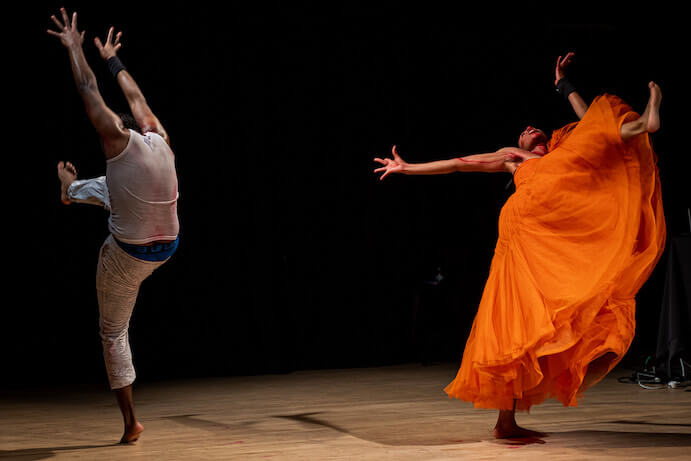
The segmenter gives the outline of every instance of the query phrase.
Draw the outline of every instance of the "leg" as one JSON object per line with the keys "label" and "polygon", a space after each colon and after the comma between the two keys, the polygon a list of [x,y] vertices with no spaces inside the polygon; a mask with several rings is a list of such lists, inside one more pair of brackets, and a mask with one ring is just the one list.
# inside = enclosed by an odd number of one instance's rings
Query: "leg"
{"label": "leg", "polygon": [[126,443],[136,441],[144,427],[136,420],[131,386],[136,376],[133,364],[128,335],[129,323],[141,282],[163,263],[153,263],[137,260],[120,249],[111,235],[103,245],[100,252],[96,278],[100,320],[100,333],[102,340],[105,364],[111,388],[114,392],[122,413],[125,427],[121,442]]}
{"label": "leg", "polygon": [[61,200],[64,204],[68,205],[73,202],[102,206],[108,210],[110,210],[109,196],[105,176],[83,180],[78,180],[76,168],[70,162],[58,162],[58,176],[61,182]]}
{"label": "leg", "polygon": [[136,441],[144,428],[143,425],[136,420],[132,390],[132,386],[129,385],[119,389],[114,389],[115,395],[124,420],[125,431],[119,443],[131,443]]}
{"label": "leg", "polygon": [[516,402],[514,399],[514,405],[512,410],[500,410],[497,422],[494,429],[494,434],[496,438],[536,438],[543,437],[546,435],[539,432],[526,429],[518,426],[515,420],[515,412]]}
{"label": "leg", "polygon": [[648,103],[644,112],[639,119],[629,122],[623,124],[620,131],[621,136],[623,141],[627,141],[635,136],[644,133],[653,133],[660,129],[660,125],[659,110],[662,96],[659,86],[653,82],[648,84],[650,91],[650,95]]}

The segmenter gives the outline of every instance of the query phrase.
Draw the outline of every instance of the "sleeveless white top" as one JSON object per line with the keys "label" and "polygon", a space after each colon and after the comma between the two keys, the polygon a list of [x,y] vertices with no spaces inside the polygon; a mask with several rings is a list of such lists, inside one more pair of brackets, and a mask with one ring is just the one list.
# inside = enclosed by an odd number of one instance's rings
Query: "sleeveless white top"
{"label": "sleeveless white top", "polygon": [[114,237],[123,242],[138,245],[142,245],[161,240],[175,240],[179,231],[179,223],[177,213],[178,185],[174,154],[163,138],[152,131],[142,135],[131,129],[127,146],[118,156],[107,160],[106,180],[109,192],[111,209],[109,221],[109,228]]}

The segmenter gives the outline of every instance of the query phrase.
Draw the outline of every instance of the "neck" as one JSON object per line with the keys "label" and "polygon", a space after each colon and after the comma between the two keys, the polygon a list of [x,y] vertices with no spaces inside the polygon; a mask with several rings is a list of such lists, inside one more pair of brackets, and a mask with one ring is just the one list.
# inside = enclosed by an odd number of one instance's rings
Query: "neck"
{"label": "neck", "polygon": [[546,145],[542,143],[534,147],[531,151],[533,153],[542,156],[546,155],[547,151]]}

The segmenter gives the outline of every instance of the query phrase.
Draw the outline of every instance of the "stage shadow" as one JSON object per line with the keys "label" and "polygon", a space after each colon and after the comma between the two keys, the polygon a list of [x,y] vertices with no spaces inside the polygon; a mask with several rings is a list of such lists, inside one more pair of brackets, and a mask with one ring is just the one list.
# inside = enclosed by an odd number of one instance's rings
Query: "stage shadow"
{"label": "stage shadow", "polygon": [[324,427],[343,433],[352,435],[349,431],[339,426],[319,419],[313,416],[323,413],[321,412],[310,412],[312,413],[307,413],[292,415],[276,415],[273,417],[286,419],[306,424],[316,425]]}
{"label": "stage shadow", "polygon": [[576,430],[563,432],[550,432],[551,440],[565,446],[572,446],[584,450],[600,451],[604,448],[611,449],[622,449],[626,448],[635,449],[644,448],[691,447],[691,433],[638,432],[587,430]]}
{"label": "stage shadow", "polygon": [[10,450],[4,450],[0,449],[0,459],[18,460],[25,461],[30,461],[46,459],[56,456],[60,451],[71,451],[110,447],[123,446],[118,443],[111,443],[113,444],[89,445],[70,446],[52,447],[45,447]]}
{"label": "stage shadow", "polygon": [[691,427],[691,423],[656,423],[641,421],[635,421],[620,420],[616,421],[612,421],[607,423],[618,424],[640,425],[659,426],[682,427]]}
{"label": "stage shadow", "polygon": [[[435,424],[433,432],[422,427],[418,427],[413,431],[401,431],[399,427],[374,422],[366,428],[360,427],[347,429],[342,425],[329,422],[326,416],[316,417],[323,412],[313,412],[291,415],[277,415],[273,417],[291,420],[302,424],[318,426],[367,441],[392,446],[426,446],[443,445],[459,443],[471,443],[493,439],[491,432],[484,430],[468,429],[462,435],[458,427],[441,429]],[[460,434],[464,439],[459,439]]]}
{"label": "stage shadow", "polygon": [[[691,447],[691,434],[662,432],[639,432],[596,430],[581,430],[545,433],[545,437],[538,437],[507,439],[495,439],[490,430],[459,424],[440,425],[436,424],[427,426],[420,425],[403,430],[397,425],[372,423],[365,428],[361,423],[356,427],[348,427],[343,423],[328,422],[328,415],[317,412],[292,415],[278,415],[274,417],[287,419],[304,424],[318,426],[367,441],[390,446],[428,446],[473,443],[484,441],[513,448],[526,445],[541,444],[557,445],[589,450],[599,450],[613,448]],[[639,424],[639,423],[622,421],[621,424]]]}
{"label": "stage shadow", "polygon": [[185,415],[178,415],[162,417],[161,419],[165,419],[197,429],[212,432],[216,432],[228,430],[236,428],[245,427],[255,424],[255,422],[247,422],[243,424],[234,426],[227,424],[206,419],[198,418],[199,415],[195,414],[187,414]]}

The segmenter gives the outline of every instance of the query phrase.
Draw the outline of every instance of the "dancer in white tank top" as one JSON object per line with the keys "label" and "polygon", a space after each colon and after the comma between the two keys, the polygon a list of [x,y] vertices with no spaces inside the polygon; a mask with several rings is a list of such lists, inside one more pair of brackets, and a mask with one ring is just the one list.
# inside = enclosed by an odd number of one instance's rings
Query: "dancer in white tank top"
{"label": "dancer in white tank top", "polygon": [[144,429],[135,416],[132,388],[135,376],[128,336],[129,323],[140,285],[154,270],[166,262],[177,248],[179,227],[177,212],[178,186],[174,157],[166,131],[151,110],[137,84],[115,55],[121,46],[119,32],[114,38],[112,26],[104,44],[96,37],[95,44],[124,93],[134,117],[116,115],[104,102],[99,92],[95,77],[85,58],[82,48],[84,34],[77,30],[77,13],[70,18],[63,7],[60,18],[50,17],[59,30],[48,30],[49,34],[56,36],[67,49],[74,79],[89,118],[100,137],[107,165],[105,176],[88,180],[77,180],[77,171],[71,163],[59,162],[58,169],[63,203],[79,202],[101,205],[110,211],[109,226],[111,233],[100,249],[96,280],[104,358],[111,388],[114,392],[124,419],[124,433],[120,441],[127,444],[136,441]]}

